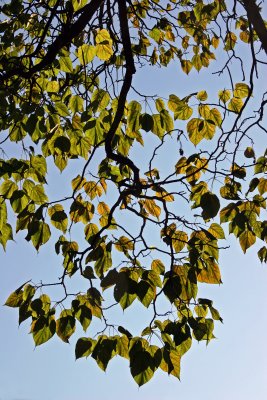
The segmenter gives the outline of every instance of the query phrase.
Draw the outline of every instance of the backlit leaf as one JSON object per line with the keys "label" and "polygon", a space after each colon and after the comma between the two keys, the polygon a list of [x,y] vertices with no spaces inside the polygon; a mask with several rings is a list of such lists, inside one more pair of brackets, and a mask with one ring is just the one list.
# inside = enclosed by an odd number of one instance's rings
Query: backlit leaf
{"label": "backlit leaf", "polygon": [[256,238],[255,234],[251,231],[247,229],[243,231],[239,237],[239,239],[240,245],[244,253],[246,253],[246,250],[250,247],[256,242]]}
{"label": "backlit leaf", "polygon": [[65,342],[68,343],[69,341],[70,336],[74,333],[75,329],[75,319],[73,315],[71,310],[64,309],[61,313],[59,318],[57,319],[56,324],[56,332],[59,337]]}

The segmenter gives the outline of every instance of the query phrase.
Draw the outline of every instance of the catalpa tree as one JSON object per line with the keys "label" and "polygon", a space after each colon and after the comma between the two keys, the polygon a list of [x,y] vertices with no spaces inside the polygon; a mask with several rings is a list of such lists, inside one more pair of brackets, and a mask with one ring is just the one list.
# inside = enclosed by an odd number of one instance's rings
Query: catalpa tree
{"label": "catalpa tree", "polygon": [[[266,203],[267,181],[267,152],[262,149],[267,130],[264,125],[264,110],[267,100],[261,72],[266,63],[267,33],[260,6],[253,0],[140,0],[13,0],[1,4],[0,109],[1,141],[0,177],[0,242],[4,248],[21,230],[27,242],[38,250],[50,241],[62,261],[57,282],[25,282],[8,297],[6,306],[19,308],[19,324],[30,319],[30,332],[37,347],[56,336],[67,343],[79,324],[86,333],[76,342],[76,358],[92,357],[103,371],[115,355],[128,359],[131,373],[139,386],[149,381],[158,368],[179,378],[181,357],[190,349],[193,340],[209,342],[214,336],[214,321],[223,321],[211,299],[198,298],[198,286],[205,284],[220,284],[219,251],[227,246],[225,232],[235,236],[244,253],[257,242],[267,241]],[[183,95],[188,85],[180,79],[181,93],[173,93],[167,71],[172,64],[188,83],[187,75],[201,78],[203,71],[216,74],[221,90],[203,89]],[[137,318],[135,332],[130,332],[126,322],[113,319],[115,308],[130,309],[138,302],[142,304],[147,323],[141,327]],[[170,94],[160,97],[143,90],[142,83],[155,69],[165,81]],[[62,181],[57,182],[58,192],[48,196],[55,166],[62,172]],[[262,262],[267,261],[267,249],[263,242],[257,254]],[[72,286],[73,276],[82,289],[73,294]],[[259,140],[262,154],[254,149]],[[96,319],[102,327],[95,331]],[[19,157],[11,156],[15,147]]]}

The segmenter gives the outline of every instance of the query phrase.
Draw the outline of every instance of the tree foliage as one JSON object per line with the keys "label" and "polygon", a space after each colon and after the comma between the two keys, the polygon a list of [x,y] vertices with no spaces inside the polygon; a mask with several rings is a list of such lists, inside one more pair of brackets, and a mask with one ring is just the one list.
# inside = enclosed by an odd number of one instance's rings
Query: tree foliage
{"label": "tree foliage", "polygon": [[[179,378],[181,357],[190,349],[193,340],[209,342],[214,336],[214,321],[223,321],[211,299],[197,298],[200,283],[220,285],[219,251],[225,246],[225,231],[236,237],[244,253],[257,242],[267,242],[266,200],[267,184],[267,150],[256,155],[255,142],[267,132],[264,126],[264,108],[267,102],[266,92],[253,94],[259,68],[266,63],[267,32],[260,8],[254,0],[233,1],[166,0],[45,0],[12,0],[1,5],[0,78],[0,123],[1,127],[0,192],[0,242],[4,249],[15,233],[23,231],[26,240],[38,250],[49,241],[55,241],[55,251],[62,259],[62,273],[59,282],[41,283],[26,282],[7,297],[6,306],[19,308],[19,323],[31,319],[31,333],[36,346],[43,344],[56,335],[67,343],[79,324],[87,335],[78,339],[75,350],[76,358],[91,356],[104,371],[110,360],[117,355],[129,360],[130,372],[139,386],[151,379],[158,368]],[[134,80],[144,67],[152,70],[167,67],[174,63],[185,75],[196,76],[194,70],[201,73],[208,68],[223,79],[220,91],[208,93],[205,89],[184,95],[170,92],[167,99],[145,93]],[[131,334],[126,326],[111,320],[113,307],[120,307],[124,310],[139,302],[147,309],[148,323]],[[62,186],[69,194],[62,197],[48,196],[54,165],[62,172]],[[73,276],[88,290],[73,294],[70,289]],[[166,151],[170,143],[177,156],[171,166]],[[267,247],[262,244],[258,254],[262,262],[267,262]],[[48,294],[51,286],[59,286],[59,297],[51,299]],[[15,142],[20,157],[7,156]],[[102,324],[101,331],[95,332],[93,323],[98,318]],[[163,166],[159,154],[163,155],[168,171]],[[187,89],[181,81],[181,94]]]}

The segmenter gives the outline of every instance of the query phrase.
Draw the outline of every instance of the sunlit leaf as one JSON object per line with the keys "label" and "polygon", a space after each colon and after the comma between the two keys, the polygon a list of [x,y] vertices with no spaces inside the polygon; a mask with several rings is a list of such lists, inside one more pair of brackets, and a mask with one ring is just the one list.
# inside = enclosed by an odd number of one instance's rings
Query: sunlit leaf
{"label": "sunlit leaf", "polygon": [[246,253],[246,250],[250,247],[256,242],[256,238],[255,234],[251,231],[247,229],[244,232],[243,231],[239,237],[239,239],[240,245],[244,253]]}

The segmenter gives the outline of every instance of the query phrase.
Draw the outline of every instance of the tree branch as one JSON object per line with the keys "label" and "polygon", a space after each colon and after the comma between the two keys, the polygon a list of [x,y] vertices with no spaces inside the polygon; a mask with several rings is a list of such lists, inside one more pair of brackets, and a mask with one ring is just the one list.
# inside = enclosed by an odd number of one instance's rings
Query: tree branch
{"label": "tree branch", "polygon": [[[2,76],[2,80],[5,80],[16,75],[18,75],[25,78],[29,78],[35,73],[42,70],[53,62],[61,49],[72,41],[72,39],[81,33],[95,13],[99,8],[103,2],[103,0],[91,0],[90,3],[83,8],[83,11],[79,18],[62,33],[61,33],[49,47],[47,52],[40,62],[28,70],[23,70],[22,66],[17,67],[8,71]],[[14,57],[14,64],[16,63],[16,59]]]}
{"label": "tree branch", "polygon": [[124,77],[123,84],[120,93],[118,101],[118,105],[116,113],[113,121],[109,131],[107,134],[105,142],[105,148],[107,157],[121,164],[126,165],[130,167],[134,174],[134,181],[136,185],[140,185],[139,173],[139,169],[135,165],[132,160],[124,156],[117,154],[112,151],[112,142],[113,138],[123,116],[124,112],[125,105],[128,93],[131,87],[132,79],[133,75],[136,71],[131,47],[131,43],[128,24],[127,15],[127,9],[125,0],[118,0],[119,17],[121,34],[122,40],[126,63],[126,73]]}
{"label": "tree branch", "polygon": [[267,55],[267,29],[266,29],[264,21],[261,15],[259,10],[259,6],[256,4],[255,0],[243,0],[243,5],[247,13],[247,16],[249,21],[252,25],[258,36],[261,42],[262,46],[266,53]]}

